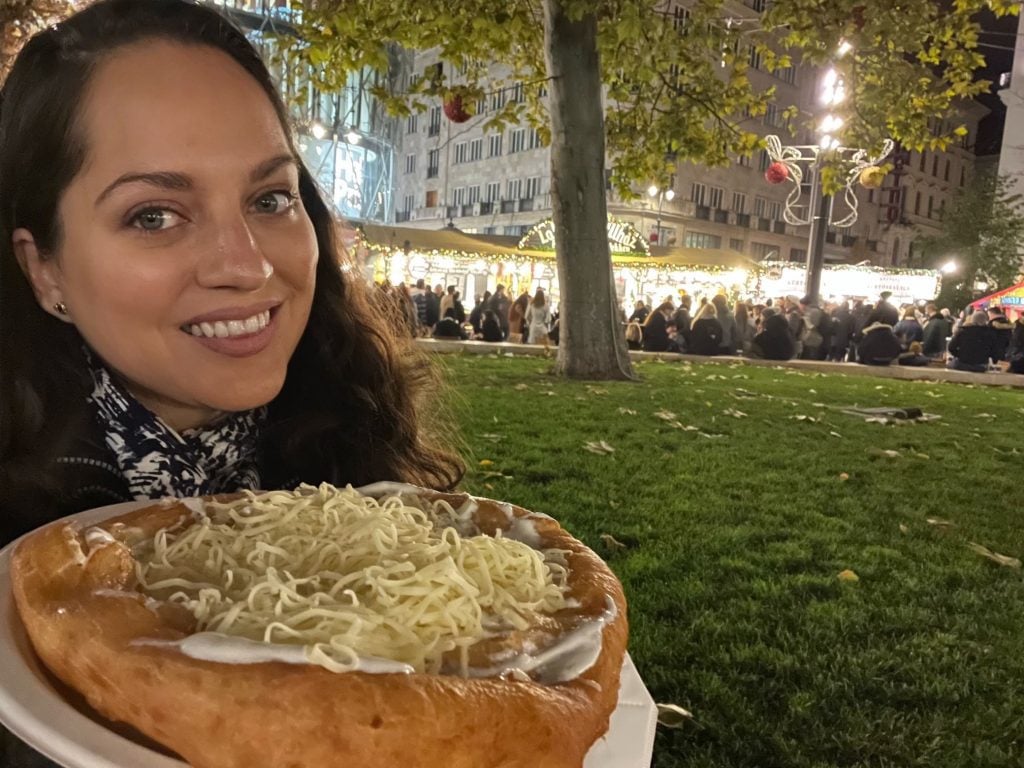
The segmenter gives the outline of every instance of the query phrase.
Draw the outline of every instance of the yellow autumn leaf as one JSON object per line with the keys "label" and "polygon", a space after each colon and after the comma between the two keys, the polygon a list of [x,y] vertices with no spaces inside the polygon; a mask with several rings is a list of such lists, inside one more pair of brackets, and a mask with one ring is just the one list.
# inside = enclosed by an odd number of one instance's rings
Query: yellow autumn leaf
{"label": "yellow autumn leaf", "polygon": [[494,462],[488,459],[484,459],[479,461],[479,466],[484,467],[488,467],[493,466]]}
{"label": "yellow autumn leaf", "polygon": [[859,577],[854,571],[849,569],[845,569],[838,574],[838,580],[845,582],[859,582]]}

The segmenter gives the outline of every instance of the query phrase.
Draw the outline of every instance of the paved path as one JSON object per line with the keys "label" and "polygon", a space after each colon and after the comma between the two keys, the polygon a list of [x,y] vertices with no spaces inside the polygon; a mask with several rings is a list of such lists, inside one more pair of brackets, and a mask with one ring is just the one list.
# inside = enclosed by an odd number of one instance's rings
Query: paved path
{"label": "paved path", "polygon": [[[752,365],[773,367],[778,366],[803,370],[858,376],[908,380],[926,380],[992,386],[1000,386],[1024,389],[1024,375],[1004,373],[988,373],[984,374],[954,371],[936,367],[919,368],[894,365],[888,367],[868,366],[857,364],[802,360],[776,361],[742,357],[719,356],[713,357],[685,354],[640,352],[632,351],[629,355],[633,361],[652,360],[704,362],[736,362]],[[417,344],[424,350],[442,353],[484,354],[509,353],[519,356],[545,356],[545,348],[539,345],[504,343],[445,341],[430,339],[418,339]],[[554,355],[557,350],[552,346],[547,354]]]}

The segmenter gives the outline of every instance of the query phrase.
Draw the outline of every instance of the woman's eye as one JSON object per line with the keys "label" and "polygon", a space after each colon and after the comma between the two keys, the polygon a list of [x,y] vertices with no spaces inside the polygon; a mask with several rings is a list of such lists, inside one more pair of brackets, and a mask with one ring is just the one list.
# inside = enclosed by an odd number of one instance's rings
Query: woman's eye
{"label": "woman's eye", "polygon": [[254,206],[257,212],[272,214],[285,212],[294,206],[297,197],[289,191],[274,191],[260,196],[255,202]]}
{"label": "woman's eye", "polygon": [[130,225],[146,232],[158,232],[170,228],[176,224],[181,217],[170,210],[154,208],[144,210],[137,213],[130,219]]}

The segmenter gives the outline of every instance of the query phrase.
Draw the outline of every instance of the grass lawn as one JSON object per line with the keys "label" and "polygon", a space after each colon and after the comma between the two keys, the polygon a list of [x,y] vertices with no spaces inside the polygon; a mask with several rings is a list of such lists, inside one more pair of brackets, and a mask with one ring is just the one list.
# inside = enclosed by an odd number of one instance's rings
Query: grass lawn
{"label": "grass lawn", "polygon": [[[696,723],[680,730],[658,729],[654,766],[700,768],[821,768],[832,766],[963,768],[1024,765],[1024,578],[1020,569],[995,563],[967,548],[972,541],[1007,556],[1024,558],[1024,501],[1022,495],[1024,392],[939,383],[905,382],[723,364],[642,363],[638,366],[641,382],[588,384],[556,380],[544,359],[452,355],[437,358],[454,389],[454,411],[470,468],[464,488],[550,514],[605,558],[623,582],[630,603],[631,653],[655,700],[691,709]],[[940,421],[895,425],[872,423],[835,411],[834,406],[920,406]],[[589,453],[583,444],[604,440],[614,453]],[[839,578],[850,569],[859,580]]]}

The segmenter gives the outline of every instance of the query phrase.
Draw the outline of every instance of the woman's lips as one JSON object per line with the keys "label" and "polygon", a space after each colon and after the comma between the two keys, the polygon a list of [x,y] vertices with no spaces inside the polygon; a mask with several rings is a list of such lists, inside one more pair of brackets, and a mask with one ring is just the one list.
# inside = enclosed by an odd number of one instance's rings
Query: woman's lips
{"label": "woman's lips", "polygon": [[277,307],[237,320],[219,320],[215,322],[194,323],[182,328],[182,332],[187,333],[194,341],[215,352],[233,357],[245,357],[257,354],[269,345],[276,328]]}

